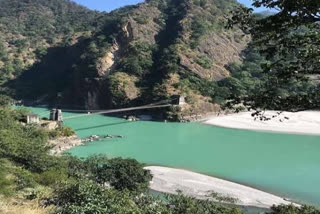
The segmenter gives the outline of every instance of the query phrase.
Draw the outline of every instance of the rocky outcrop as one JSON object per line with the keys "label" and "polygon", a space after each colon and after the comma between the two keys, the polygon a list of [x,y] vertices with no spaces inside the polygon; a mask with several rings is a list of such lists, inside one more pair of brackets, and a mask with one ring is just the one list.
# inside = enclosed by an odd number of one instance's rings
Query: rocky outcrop
{"label": "rocky outcrop", "polygon": [[102,57],[97,60],[97,64],[96,68],[99,76],[102,77],[104,77],[111,72],[114,68],[116,59],[119,54],[119,46],[116,40],[115,40],[112,46],[108,52]]}
{"label": "rocky outcrop", "polygon": [[50,152],[53,155],[59,155],[66,151],[71,149],[74,147],[78,146],[83,145],[83,143],[79,137],[75,135],[72,136],[68,137],[59,137],[55,139],[49,141],[49,146],[51,147]]}

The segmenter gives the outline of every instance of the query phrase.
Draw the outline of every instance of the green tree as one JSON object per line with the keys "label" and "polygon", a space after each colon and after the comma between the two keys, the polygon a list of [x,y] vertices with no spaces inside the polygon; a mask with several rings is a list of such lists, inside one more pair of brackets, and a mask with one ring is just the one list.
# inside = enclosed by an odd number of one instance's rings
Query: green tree
{"label": "green tree", "polygon": [[144,165],[140,163],[133,159],[129,159],[115,158],[116,159],[111,159],[106,163],[98,164],[94,172],[93,172],[96,178],[97,182],[102,184],[107,183],[111,183],[109,184],[118,190],[124,190],[126,189],[130,191],[137,191],[139,192],[147,190],[149,186],[149,182],[151,181],[152,177],[149,171],[142,168]]}
{"label": "green tree", "polygon": [[277,0],[253,0],[253,6],[258,7],[264,6],[268,8],[279,10],[276,14],[265,17],[257,17],[252,13],[252,9],[242,7],[235,11],[229,21],[229,26],[238,25],[246,33],[251,34],[252,38],[252,45],[269,61],[262,65],[263,70],[267,76],[267,80],[264,84],[261,90],[248,100],[251,106],[259,108],[275,108],[291,110],[315,108],[320,106],[319,101],[315,99],[319,91],[318,86],[303,92],[308,92],[312,96],[301,96],[294,93],[285,93],[279,89],[292,87],[297,88],[304,82],[308,84],[312,84],[308,77],[311,75],[319,74],[320,66],[320,49],[319,22],[320,1],[304,0],[287,1]]}
{"label": "green tree", "polygon": [[2,106],[8,106],[8,105],[13,103],[15,101],[13,99],[5,95],[0,95],[0,106],[4,107]]}
{"label": "green tree", "polygon": [[99,213],[108,214],[121,213],[125,214],[136,213],[141,213],[136,205],[132,200],[128,194],[119,192],[99,185],[92,181],[84,180],[79,182],[73,183],[68,183],[59,187],[55,192],[55,204],[58,205],[57,214],[76,214]]}
{"label": "green tree", "polygon": [[230,208],[219,205],[211,201],[201,200],[199,200],[181,195],[180,194],[176,196],[169,196],[168,200],[173,213],[176,214],[201,214],[205,213],[210,214],[244,214],[237,208]]}
{"label": "green tree", "polygon": [[269,214],[320,214],[320,210],[317,210],[316,208],[309,206],[303,206],[299,207],[292,205],[281,205],[279,206],[273,206],[272,208],[272,212]]}

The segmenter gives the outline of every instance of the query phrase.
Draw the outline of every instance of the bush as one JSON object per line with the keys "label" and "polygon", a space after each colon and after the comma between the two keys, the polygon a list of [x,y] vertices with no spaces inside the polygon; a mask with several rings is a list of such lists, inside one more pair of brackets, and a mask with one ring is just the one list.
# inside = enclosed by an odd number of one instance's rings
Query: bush
{"label": "bush", "polygon": [[211,201],[199,200],[181,195],[176,195],[178,196],[169,196],[168,199],[169,203],[172,208],[172,213],[177,214],[201,214],[205,213],[212,214],[243,214],[243,213],[240,209],[236,208],[222,206],[215,203]]}
{"label": "bush", "polygon": [[7,106],[13,103],[15,101],[13,99],[5,95],[0,95],[0,106]]}
{"label": "bush", "polygon": [[59,126],[58,128],[49,132],[48,133],[49,137],[52,139],[59,137],[69,137],[75,135],[75,133],[73,129],[69,127],[65,126]]}
{"label": "bush", "polygon": [[195,62],[201,66],[205,69],[209,69],[212,68],[212,62],[208,57],[204,56],[199,56],[201,57],[197,57],[195,60]]}
{"label": "bush", "polygon": [[47,147],[48,135],[46,131],[38,129],[37,127],[30,125],[25,126],[19,123],[16,117],[17,117],[18,111],[7,108],[0,108],[0,156],[8,159],[23,166],[24,168],[29,169],[36,172],[41,172],[46,170],[56,164],[56,157],[50,156],[48,153],[49,148]]}
{"label": "bush", "polygon": [[9,196],[13,194],[12,185],[13,185],[13,181],[11,181],[8,177],[9,172],[8,171],[7,167],[5,167],[5,163],[4,160],[1,159],[0,162],[0,195],[2,195]]}
{"label": "bush", "polygon": [[129,159],[115,158],[116,159],[111,159],[106,162],[102,163],[101,162],[97,162],[95,167],[93,171],[94,176],[97,182],[102,184],[107,183],[111,183],[109,184],[118,190],[125,190],[141,192],[146,190],[149,186],[149,182],[151,181],[152,177],[148,170],[143,169],[144,165],[140,163],[133,159]]}
{"label": "bush", "polygon": [[58,183],[62,181],[64,181],[68,179],[67,173],[63,170],[65,169],[51,169],[49,170],[37,175],[36,178],[35,178],[38,183],[45,186],[53,186]]}
{"label": "bush", "polygon": [[85,180],[74,183],[68,183],[59,187],[55,192],[55,204],[59,206],[56,213],[61,214],[69,214],[92,213],[97,213],[110,214],[119,213],[123,214],[138,213],[142,213],[134,202],[129,196],[128,194],[119,192],[115,190],[98,185],[94,182]]}
{"label": "bush", "polygon": [[17,185],[16,190],[22,190],[26,188],[34,188],[36,183],[35,183],[33,175],[28,171],[18,167],[19,168],[15,168],[14,173],[13,173],[15,177],[14,182]]}
{"label": "bush", "polygon": [[117,68],[118,71],[130,74],[133,74],[139,77],[141,77],[147,74],[151,70],[153,63],[152,55],[152,51],[155,50],[153,46],[143,42],[137,42],[133,44],[130,44],[126,53],[126,56],[121,59]]}
{"label": "bush", "polygon": [[104,187],[91,181],[83,180],[75,183],[70,183],[60,186],[55,192],[55,204],[58,205],[57,214],[97,213],[112,214],[116,213],[127,214],[135,213],[152,214],[156,213],[167,214],[243,214],[239,209],[216,204],[215,202],[199,200],[181,195],[175,196],[173,195],[163,199],[150,196],[142,195],[137,196],[128,194],[128,192],[123,192]]}
{"label": "bush", "polygon": [[65,126],[60,126],[58,129],[59,132],[61,136],[69,137],[70,136],[74,135],[75,133],[73,129],[69,127]]}
{"label": "bush", "polygon": [[320,214],[320,210],[319,210],[314,207],[309,206],[305,206],[297,207],[293,205],[281,205],[279,206],[273,206],[272,208],[272,212],[269,214]]}

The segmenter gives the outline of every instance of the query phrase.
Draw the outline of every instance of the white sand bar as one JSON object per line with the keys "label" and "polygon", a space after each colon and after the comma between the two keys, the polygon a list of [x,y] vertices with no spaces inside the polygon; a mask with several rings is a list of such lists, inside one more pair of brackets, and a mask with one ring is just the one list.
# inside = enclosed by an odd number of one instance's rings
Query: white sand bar
{"label": "white sand bar", "polygon": [[258,118],[251,117],[252,112],[246,112],[224,116],[213,117],[204,123],[206,124],[213,125],[222,127],[240,129],[277,132],[288,133],[304,134],[311,135],[320,135],[320,111],[306,111],[291,113],[293,112],[283,112],[279,116],[277,111],[266,111],[265,115],[273,119],[266,121],[262,121]]}
{"label": "white sand bar", "polygon": [[225,196],[235,198],[238,200],[236,204],[244,206],[251,206],[265,208],[270,208],[272,205],[289,204],[291,203],[282,198],[256,189],[235,183],[220,179],[192,172],[185,170],[154,166],[149,166],[144,168],[150,170],[153,176],[153,180],[150,184],[150,188],[155,191],[173,194],[176,194],[179,189],[183,194],[200,199],[211,199],[207,195],[211,192],[217,193],[221,196]]}

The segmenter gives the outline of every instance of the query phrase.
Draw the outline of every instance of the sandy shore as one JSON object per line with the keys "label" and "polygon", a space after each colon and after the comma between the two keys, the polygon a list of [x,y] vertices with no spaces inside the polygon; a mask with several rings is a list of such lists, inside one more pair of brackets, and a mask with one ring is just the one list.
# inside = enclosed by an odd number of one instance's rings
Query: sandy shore
{"label": "sandy shore", "polygon": [[289,204],[291,203],[282,198],[256,189],[235,183],[189,171],[185,170],[162,167],[154,166],[144,167],[152,172],[153,179],[150,185],[151,189],[159,192],[163,192],[173,194],[177,193],[178,190],[183,192],[183,194],[200,199],[210,199],[209,195],[211,191],[217,193],[221,196],[229,197],[237,199],[236,205],[266,208],[270,208],[272,205]]}
{"label": "sandy shore", "polygon": [[251,116],[252,112],[246,112],[235,114],[225,116],[213,117],[205,122],[205,124],[213,125],[222,127],[240,129],[263,131],[277,132],[288,133],[305,134],[312,135],[320,135],[320,111],[306,111],[293,113],[291,112],[284,112],[278,116],[276,111],[266,111],[265,115],[273,119],[266,121],[260,121],[258,117],[255,121],[255,118]]}

